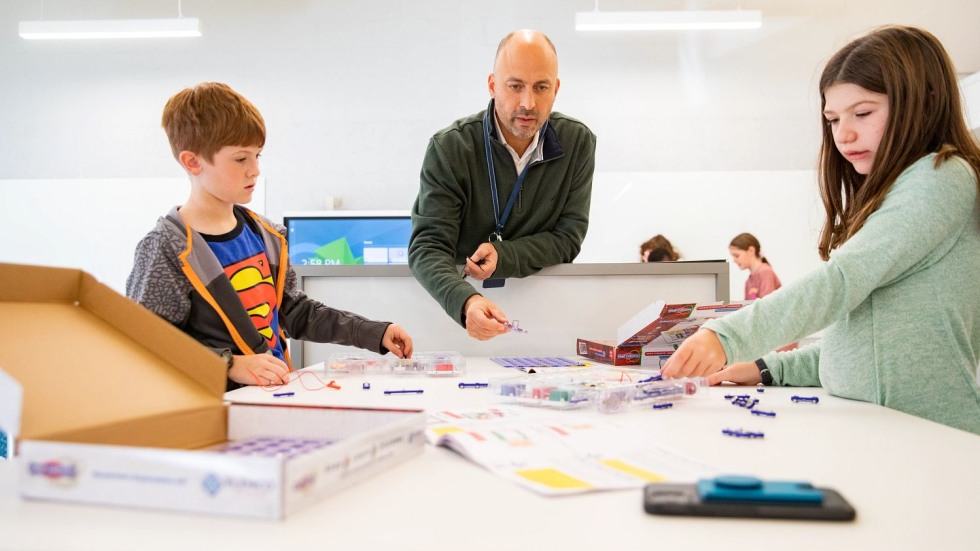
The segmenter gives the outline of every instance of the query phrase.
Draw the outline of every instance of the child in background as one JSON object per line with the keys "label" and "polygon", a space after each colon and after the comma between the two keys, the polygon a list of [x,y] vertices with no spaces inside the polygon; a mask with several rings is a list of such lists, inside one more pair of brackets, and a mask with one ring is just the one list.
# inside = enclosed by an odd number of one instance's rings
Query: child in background
{"label": "child in background", "polygon": [[659,233],[657,235],[646,241],[640,245],[640,254],[641,262],[678,261],[681,256],[679,252],[675,250],[669,240]]}
{"label": "child in background", "polygon": [[750,271],[750,275],[745,284],[745,300],[752,300],[764,297],[773,291],[781,287],[781,283],[765,256],[761,255],[761,245],[756,237],[748,233],[741,233],[730,242],[729,251],[733,259],[740,269]]}
{"label": "child in background", "polygon": [[289,263],[284,228],[240,205],[250,201],[259,172],[259,157],[266,140],[264,120],[252,103],[223,83],[204,83],[177,93],[165,105],[162,121],[175,158],[188,175],[192,187],[186,204],[173,208],[137,245],[133,269],[127,281],[127,295],[213,350],[228,362],[228,390],[250,384],[269,385],[287,382],[291,368],[286,339],[293,338],[357,346],[383,354],[390,351],[400,358],[411,356],[413,347],[411,336],[397,324],[369,320],[357,315],[328,307],[309,298],[296,287],[296,276]]}
{"label": "child in background", "polygon": [[[677,349],[662,370],[665,377],[708,376],[711,383],[769,384],[824,387],[831,395],[877,403],[980,435],[980,389],[976,377],[980,354],[980,287],[975,280],[980,268],[980,146],[965,124],[956,72],[946,51],[932,34],[914,27],[888,26],[852,41],[830,59],[820,80],[823,139],[818,173],[826,220],[817,246],[825,265],[766,298],[725,317],[708,322]],[[825,328],[823,340],[790,352],[768,353],[755,363],[748,361],[781,344]]]}
{"label": "child in background", "polygon": [[[781,287],[781,283],[765,256],[761,254],[761,244],[751,233],[741,233],[730,242],[729,251],[733,259],[740,269],[748,269],[751,273],[745,284],[745,300],[753,300],[762,298]],[[785,351],[792,350],[798,347],[798,343],[794,342],[776,349],[779,351]]]}

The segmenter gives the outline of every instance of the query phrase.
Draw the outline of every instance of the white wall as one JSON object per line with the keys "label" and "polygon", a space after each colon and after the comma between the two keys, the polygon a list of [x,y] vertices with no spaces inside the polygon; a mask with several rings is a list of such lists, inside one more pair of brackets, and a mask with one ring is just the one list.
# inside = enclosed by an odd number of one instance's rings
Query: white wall
{"label": "white wall", "polygon": [[977,133],[980,129],[980,72],[961,78],[961,85],[965,102],[965,107],[971,128]]}
{"label": "white wall", "polygon": [[[0,235],[4,236],[0,250],[0,262],[5,262],[81,268],[121,293],[125,293],[125,281],[130,273],[136,244],[171,207],[184,203],[188,194],[189,184],[186,178],[132,178],[128,179],[16,179],[0,180]],[[260,213],[264,213],[265,187],[263,179],[259,177],[250,207]]]}
{"label": "white wall", "polygon": [[[585,121],[599,135],[598,170],[610,172],[812,170],[818,138],[815,80],[824,61],[851,36],[886,22],[924,25],[944,40],[962,73],[980,71],[980,51],[974,38],[980,7],[974,0],[946,0],[940,9],[918,0],[742,0],[741,7],[763,10],[763,28],[757,31],[666,33],[591,33],[574,31],[574,12],[594,9],[594,0],[499,0],[491,4],[469,0],[183,0],[183,14],[201,18],[204,37],[181,40],[52,42],[20,40],[16,26],[21,19],[173,17],[175,0],[3,0],[0,7],[0,178],[154,178],[178,175],[158,122],[165,100],[180,88],[205,80],[222,80],[246,94],[264,112],[270,131],[263,165],[269,186],[268,213],[277,218],[285,210],[317,210],[326,194],[342,197],[344,209],[406,209],[417,191],[419,166],[428,136],[457,118],[481,110],[487,102],[486,80],[498,40],[509,30],[529,26],[547,31],[558,47],[562,85],[555,108]],[[656,7],[731,7],[731,0],[660,0]],[[603,0],[603,10],[651,8],[647,0]]]}
{"label": "white wall", "polygon": [[[639,244],[658,232],[667,235],[688,260],[727,259],[730,238],[746,230],[756,235],[781,279],[791,281],[819,264],[815,247],[822,217],[812,171],[740,172],[632,173],[596,173],[594,184],[590,229],[576,263],[636,262]],[[151,179],[106,179],[0,180],[0,235],[15,236],[4,240],[0,250],[0,261],[83,268],[121,293],[130,270],[135,245],[161,215],[186,199],[189,185],[184,177]],[[746,274],[731,264],[731,298],[742,298]],[[261,177],[249,208],[264,213],[265,184]]]}
{"label": "white wall", "polygon": [[[733,171],[715,172],[597,173],[594,182],[590,228],[577,262],[627,262],[639,260],[639,244],[658,233],[665,235],[682,254],[682,260],[730,259],[727,244],[742,231],[752,233],[759,239],[764,253],[784,283],[792,281],[820,265],[816,245],[823,219],[823,211],[813,171]],[[744,283],[749,274],[730,262],[731,298],[744,298]]]}
{"label": "white wall", "polygon": [[[741,0],[741,7],[763,10],[762,30],[695,33],[584,33],[573,31],[575,11],[594,9],[594,0],[499,0],[491,4],[469,0],[183,0],[183,14],[202,19],[203,38],[184,40],[50,42],[21,40],[16,34],[19,20],[175,16],[175,0],[2,0],[0,12],[0,180],[19,182],[0,188],[0,216],[21,242],[37,236],[19,221],[46,221],[46,231],[82,241],[67,248],[65,239],[30,241],[25,252],[8,237],[0,246],[0,260],[42,259],[54,264],[109,260],[117,267],[98,276],[118,283],[120,267],[131,260],[130,235],[118,246],[86,254],[99,246],[64,221],[80,205],[99,208],[142,231],[162,210],[155,204],[140,212],[126,208],[119,188],[91,186],[91,182],[151,181],[181,177],[158,123],[165,100],[180,88],[206,80],[226,81],[249,97],[264,113],[270,130],[262,167],[268,186],[266,212],[275,219],[288,210],[322,209],[327,196],[341,197],[343,209],[408,209],[417,191],[419,167],[428,136],[457,118],[481,110],[487,102],[486,80],[498,40],[507,32],[522,27],[542,28],[558,46],[562,84],[555,109],[584,120],[598,136],[597,191],[609,173],[648,174],[633,187],[653,186],[662,212],[621,225],[597,197],[584,258],[622,260],[639,241],[657,232],[670,235],[689,258],[720,258],[734,231],[756,232],[784,280],[790,280],[814,245],[809,227],[785,232],[782,217],[753,200],[738,205],[745,218],[705,221],[701,215],[681,216],[682,211],[742,201],[753,174],[801,173],[813,170],[818,142],[815,82],[823,62],[852,36],[882,23],[923,25],[944,41],[961,73],[980,71],[975,32],[980,6],[975,0],[947,0],[940,8],[920,0]],[[656,8],[732,8],[732,0],[660,0]],[[683,186],[658,186],[662,176],[696,179],[703,193],[690,195]],[[651,1],[602,0],[602,10],[650,9]],[[48,193],[36,180],[89,189],[83,194]],[[777,204],[786,217],[802,216],[810,224],[807,203]],[[774,180],[758,191],[788,200]]]}

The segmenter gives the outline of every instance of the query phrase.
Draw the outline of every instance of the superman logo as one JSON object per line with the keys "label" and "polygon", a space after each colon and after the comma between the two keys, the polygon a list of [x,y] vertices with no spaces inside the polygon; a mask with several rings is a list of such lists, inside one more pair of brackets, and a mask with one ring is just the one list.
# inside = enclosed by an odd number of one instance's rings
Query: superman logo
{"label": "superman logo", "polygon": [[264,336],[270,348],[275,349],[278,342],[275,315],[277,309],[276,292],[272,275],[267,256],[264,251],[243,260],[225,267],[225,272],[257,330]]}

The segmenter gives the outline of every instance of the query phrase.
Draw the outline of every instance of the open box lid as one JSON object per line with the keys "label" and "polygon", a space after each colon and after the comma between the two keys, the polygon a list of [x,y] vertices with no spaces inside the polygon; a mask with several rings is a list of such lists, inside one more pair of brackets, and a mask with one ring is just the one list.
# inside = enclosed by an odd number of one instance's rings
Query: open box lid
{"label": "open box lid", "polygon": [[[692,303],[688,304],[667,305],[664,300],[658,300],[647,306],[617,329],[617,346],[638,346],[648,344],[665,329],[676,324],[678,320],[688,318],[696,305]],[[667,327],[660,326],[669,323]]]}
{"label": "open box lid", "polygon": [[677,327],[682,327],[681,323],[692,322],[698,322],[698,326],[707,319],[716,318],[737,310],[751,303],[753,301],[739,301],[704,303],[706,304],[688,303],[667,304],[664,300],[659,300],[646,307],[634,316],[617,330],[617,340],[618,346],[642,346],[651,343],[667,331]]}
{"label": "open box lid", "polygon": [[[225,439],[223,396],[226,383],[226,368],[221,358],[155,314],[116,292],[81,270],[0,263],[0,367],[22,386],[23,399],[20,427],[0,427],[24,439],[31,439],[180,448],[194,448]],[[0,377],[0,402],[16,401],[21,390],[7,379]],[[5,414],[0,423],[16,423],[15,416]]]}

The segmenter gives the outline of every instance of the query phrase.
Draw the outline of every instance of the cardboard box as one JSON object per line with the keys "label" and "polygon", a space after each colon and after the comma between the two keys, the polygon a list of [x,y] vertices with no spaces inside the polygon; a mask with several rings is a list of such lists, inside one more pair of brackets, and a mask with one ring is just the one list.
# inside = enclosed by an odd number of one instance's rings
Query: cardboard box
{"label": "cardboard box", "polygon": [[576,345],[577,354],[596,361],[617,366],[639,366],[643,346],[621,346],[613,339],[594,339],[578,338]]}
{"label": "cardboard box", "polygon": [[667,304],[663,301],[656,301],[645,308],[617,329],[617,339],[600,339],[578,338],[576,344],[576,353],[593,360],[619,366],[634,366],[660,368],[673,352],[708,319],[719,317],[748,305],[752,301],[702,304],[693,303]]}
{"label": "cardboard box", "polygon": [[[0,426],[7,434],[7,447],[16,447],[23,497],[279,519],[320,497],[422,451],[426,418],[423,412],[230,404],[224,404],[225,366],[219,357],[162,319],[79,270],[0,264],[0,368],[10,375],[0,377]],[[237,455],[201,449],[259,436],[329,440],[331,444],[292,458]]]}

